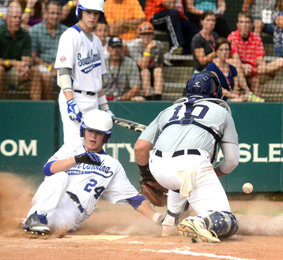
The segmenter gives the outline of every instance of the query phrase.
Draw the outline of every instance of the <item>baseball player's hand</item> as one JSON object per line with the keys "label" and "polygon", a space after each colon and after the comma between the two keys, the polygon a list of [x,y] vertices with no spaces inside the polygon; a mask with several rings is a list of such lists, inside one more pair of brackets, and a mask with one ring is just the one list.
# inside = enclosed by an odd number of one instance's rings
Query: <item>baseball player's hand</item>
{"label": "baseball player's hand", "polygon": [[75,156],[75,160],[77,164],[82,163],[95,165],[100,166],[101,164],[101,160],[100,158],[96,153],[92,152],[85,152],[85,153]]}
{"label": "baseball player's hand", "polygon": [[108,112],[106,113],[110,114],[110,115],[113,119],[115,116],[110,109],[106,109],[105,112]]}
{"label": "baseball player's hand", "polygon": [[68,108],[68,112],[69,118],[73,121],[81,122],[82,114],[79,110],[78,106],[77,105],[74,101],[74,99],[71,99],[67,101]]}

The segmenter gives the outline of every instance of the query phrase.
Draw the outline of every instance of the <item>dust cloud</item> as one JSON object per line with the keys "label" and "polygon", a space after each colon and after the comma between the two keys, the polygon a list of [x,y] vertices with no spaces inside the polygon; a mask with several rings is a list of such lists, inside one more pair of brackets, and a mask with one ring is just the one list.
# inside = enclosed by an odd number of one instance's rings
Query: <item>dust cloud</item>
{"label": "dust cloud", "polygon": [[[74,234],[87,235],[96,235],[100,234],[119,235],[148,236],[157,236],[161,235],[162,229],[150,220],[136,211],[130,205],[113,205],[105,201],[100,200],[97,205],[98,207],[94,212],[81,226]],[[26,216],[31,206],[31,200],[37,188],[32,184],[34,183],[31,179],[18,175],[7,173],[0,173],[0,235],[8,237],[27,237],[22,228],[22,221]],[[268,201],[259,196],[252,200],[246,201],[230,200],[232,210],[239,222],[239,229],[236,235],[253,236],[283,236],[283,201]],[[166,215],[166,208],[161,208],[157,207],[156,211]],[[190,210],[187,212],[194,215],[194,211]],[[62,238],[65,235],[59,234]]]}

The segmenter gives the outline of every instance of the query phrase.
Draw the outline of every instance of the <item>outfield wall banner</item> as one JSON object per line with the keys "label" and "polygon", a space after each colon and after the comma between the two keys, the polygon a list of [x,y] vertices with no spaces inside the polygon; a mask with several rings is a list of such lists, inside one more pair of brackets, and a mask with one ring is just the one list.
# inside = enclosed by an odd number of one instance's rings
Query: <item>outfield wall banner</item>
{"label": "outfield wall banner", "polygon": [[[232,173],[220,179],[227,192],[241,192],[242,185],[246,182],[253,183],[255,192],[283,192],[283,173],[282,169],[283,153],[282,127],[283,123],[283,103],[234,103],[230,104],[238,133],[240,146],[240,164]],[[54,152],[54,148],[62,145],[62,126],[58,110],[54,102],[10,102],[1,101],[0,106],[3,112],[2,123],[0,138],[0,171],[5,171],[23,174],[42,174],[42,167],[47,160]],[[134,145],[140,134],[114,124],[112,138],[109,143],[105,145],[106,152],[118,159],[124,167],[131,182],[139,189],[139,172],[135,162]],[[147,125],[164,109],[172,104],[172,102],[110,102],[110,108],[116,116],[138,122]],[[221,152],[218,152],[218,161],[221,161]],[[59,125],[59,132],[56,132],[56,125]],[[59,143],[56,142],[58,134]]]}
{"label": "outfield wall banner", "polygon": [[42,169],[48,158],[54,153],[55,137],[55,101],[38,101],[0,101],[1,120],[0,143],[0,172],[17,173],[24,175],[36,175],[38,178],[43,179]]}

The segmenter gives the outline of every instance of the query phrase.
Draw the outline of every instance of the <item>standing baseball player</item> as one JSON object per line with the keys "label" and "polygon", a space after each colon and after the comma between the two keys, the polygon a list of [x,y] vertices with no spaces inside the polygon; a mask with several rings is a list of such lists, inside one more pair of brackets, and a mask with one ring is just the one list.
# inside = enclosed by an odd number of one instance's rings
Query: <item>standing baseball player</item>
{"label": "standing baseball player", "polygon": [[[158,183],[169,190],[167,203],[168,209],[166,217],[162,224],[164,235],[176,227],[179,215],[188,202],[198,215],[194,217],[189,217],[181,221],[178,226],[179,233],[190,238],[195,242],[220,242],[219,237],[231,237],[238,230],[238,222],[231,211],[227,197],[218,177],[226,175],[232,171],[238,164],[239,156],[238,138],[233,119],[230,113],[230,109],[226,102],[222,100],[222,88],[216,75],[210,72],[203,72],[193,75],[186,85],[186,97],[178,100],[171,106],[160,113],[141,135],[135,145],[136,161],[140,168],[142,177],[155,178]],[[219,165],[213,168],[218,146],[220,143],[224,158]],[[149,150],[154,149],[152,156],[149,156]]]}
{"label": "standing baseball player", "polygon": [[108,112],[112,116],[114,116],[109,107],[102,88],[102,74],[106,73],[101,42],[98,37],[93,34],[93,29],[97,22],[104,14],[104,0],[98,0],[92,1],[86,0],[80,0],[77,7],[77,15],[80,21],[75,25],[67,29],[62,35],[60,39],[55,65],[55,67],[58,71],[57,83],[61,87],[61,91],[59,95],[59,104],[61,116],[63,124],[64,139],[64,143],[74,145],[82,142],[79,131],[80,127],[80,123],[83,119],[85,113],[100,106],[101,109]]}
{"label": "standing baseball player", "polygon": [[106,154],[103,149],[103,145],[108,142],[111,136],[113,123],[110,115],[104,111],[95,109],[86,113],[85,117],[80,129],[81,136],[84,138],[84,145],[81,145],[71,150],[65,145],[51,157],[45,165],[43,171],[45,175],[45,179],[38,189],[32,201],[33,205],[28,214],[28,217],[23,227],[27,231],[42,234],[49,233],[52,227],[56,230],[65,229],[68,231],[75,231],[80,225],[80,223],[87,219],[93,212],[100,197],[113,204],[129,204],[141,213],[155,222],[161,224],[163,216],[151,208],[144,196],[138,195],[138,191],[134,187],[129,181],[123,168],[119,161]]}

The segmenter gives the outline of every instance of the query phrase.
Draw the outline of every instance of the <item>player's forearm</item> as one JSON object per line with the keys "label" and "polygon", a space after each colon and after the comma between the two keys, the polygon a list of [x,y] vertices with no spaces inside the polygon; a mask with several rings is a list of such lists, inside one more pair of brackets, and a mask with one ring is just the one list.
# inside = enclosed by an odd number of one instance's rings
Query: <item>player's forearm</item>
{"label": "player's forearm", "polygon": [[149,153],[153,146],[152,143],[149,142],[141,139],[138,139],[134,147],[135,155],[136,159],[136,163],[141,166],[144,166],[148,164],[149,162]]}
{"label": "player's forearm", "polygon": [[62,171],[66,171],[68,170],[77,164],[74,157],[72,158],[61,160],[55,161],[51,164],[50,169],[50,171],[54,174]]}

